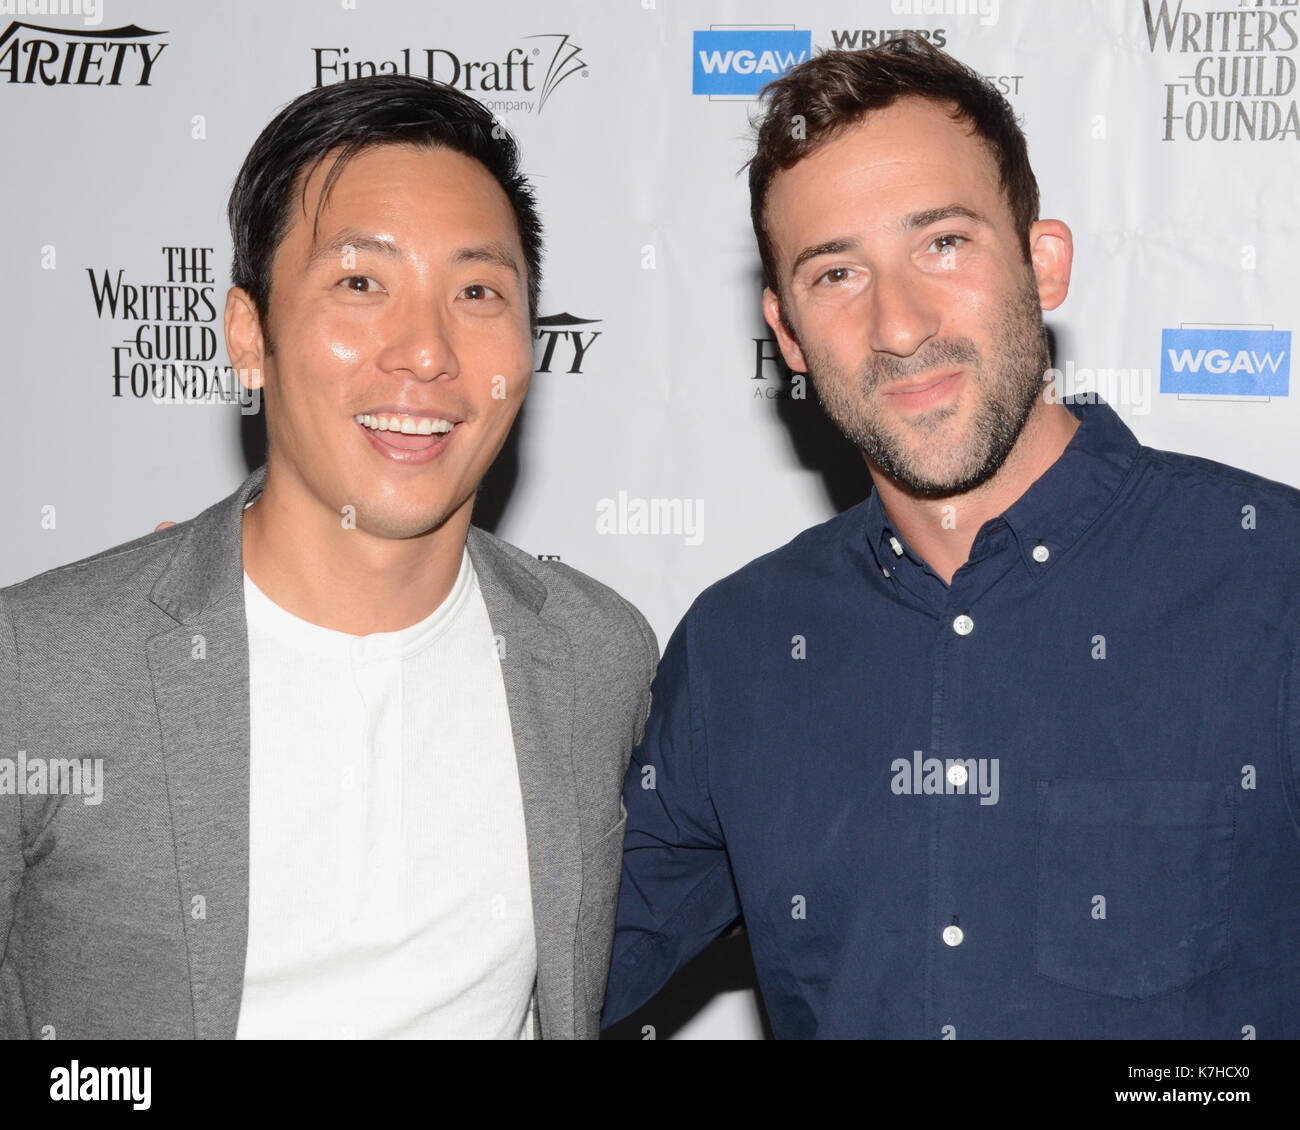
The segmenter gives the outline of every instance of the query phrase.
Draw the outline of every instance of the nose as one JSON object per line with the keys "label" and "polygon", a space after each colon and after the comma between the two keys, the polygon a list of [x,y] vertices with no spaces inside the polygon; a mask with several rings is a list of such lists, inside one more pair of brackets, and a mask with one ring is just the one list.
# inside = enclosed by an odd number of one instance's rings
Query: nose
{"label": "nose", "polygon": [[885,275],[877,272],[872,281],[869,312],[870,346],[874,351],[904,357],[910,356],[929,339],[939,333],[939,312],[927,295],[921,282],[901,274]]}
{"label": "nose", "polygon": [[459,376],[459,362],[446,320],[441,311],[426,306],[418,310],[407,309],[400,312],[394,322],[385,345],[378,355],[377,362],[385,372],[408,372],[415,380],[430,381],[444,378],[453,379]]}

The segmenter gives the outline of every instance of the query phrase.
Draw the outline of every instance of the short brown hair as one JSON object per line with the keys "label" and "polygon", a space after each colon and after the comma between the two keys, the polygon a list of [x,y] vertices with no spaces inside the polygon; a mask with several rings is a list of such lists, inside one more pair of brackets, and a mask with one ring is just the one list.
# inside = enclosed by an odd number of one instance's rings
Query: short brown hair
{"label": "short brown hair", "polygon": [[[780,296],[774,256],[765,222],[766,197],[775,173],[789,169],[869,113],[887,107],[902,97],[915,96],[953,105],[953,118],[969,122],[975,135],[985,140],[996,162],[1001,187],[1007,198],[1026,262],[1030,256],[1028,227],[1038,219],[1039,191],[1029,160],[1024,136],[1008,101],[977,73],[917,35],[906,34],[867,50],[827,50],[800,64],[762,90],[765,108],[757,127],[756,151],[748,166],[752,221],[762,262],[765,284]],[[794,121],[801,120],[801,129],[791,129]]]}

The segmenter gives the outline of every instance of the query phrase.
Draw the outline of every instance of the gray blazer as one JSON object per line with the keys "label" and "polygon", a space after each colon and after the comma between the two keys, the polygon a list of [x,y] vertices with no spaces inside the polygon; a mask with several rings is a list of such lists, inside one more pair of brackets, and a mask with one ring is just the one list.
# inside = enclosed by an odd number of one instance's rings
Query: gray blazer
{"label": "gray blazer", "polygon": [[[262,488],[264,467],[226,499],[189,521],[0,591],[0,759],[100,758],[103,763],[103,803],[86,805],[84,796],[0,794],[0,1036],[48,1038],[234,1038],[240,1008],[247,946],[249,802],[249,669],[242,578],[241,525],[244,504]],[[657,652],[654,634],[638,611],[613,591],[560,563],[543,562],[473,527],[467,543],[499,646],[522,788],[538,959],[537,1014],[542,1038],[597,1038],[613,932],[625,821],[620,792],[627,763],[644,724]]]}

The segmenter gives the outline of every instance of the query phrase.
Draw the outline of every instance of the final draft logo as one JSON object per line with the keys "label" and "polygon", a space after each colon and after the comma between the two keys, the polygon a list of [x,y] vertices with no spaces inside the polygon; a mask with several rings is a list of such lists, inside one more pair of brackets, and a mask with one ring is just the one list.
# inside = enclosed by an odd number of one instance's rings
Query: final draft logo
{"label": "final draft logo", "polygon": [[754,364],[751,380],[763,382],[753,388],[752,397],[758,399],[806,399],[807,378],[805,374],[793,372],[784,361],[774,337],[752,338],[754,348]]}
{"label": "final draft logo", "polygon": [[353,59],[350,47],[313,47],[316,87],[377,74],[414,75],[453,86],[475,96],[492,112],[522,111],[540,113],[555,90],[575,74],[589,77],[588,65],[581,55],[582,49],[565,32],[524,36],[525,46],[513,46],[495,57],[467,57],[445,47],[404,48],[389,58]]}
{"label": "final draft logo", "polygon": [[[12,21],[0,35],[0,78],[10,84],[92,86],[150,86],[154,65],[168,44],[151,40],[168,32],[148,30],[133,24],[110,29],[76,30]],[[0,6],[1,15],[7,6]]]}
{"label": "final draft logo", "polygon": [[1300,140],[1300,110],[1295,99],[1296,63],[1292,53],[1300,42],[1296,4],[1257,4],[1222,10],[1193,11],[1180,0],[1171,8],[1168,1],[1142,0],[1150,52],[1162,51],[1177,58],[1185,71],[1166,84],[1163,141],[1239,141]]}

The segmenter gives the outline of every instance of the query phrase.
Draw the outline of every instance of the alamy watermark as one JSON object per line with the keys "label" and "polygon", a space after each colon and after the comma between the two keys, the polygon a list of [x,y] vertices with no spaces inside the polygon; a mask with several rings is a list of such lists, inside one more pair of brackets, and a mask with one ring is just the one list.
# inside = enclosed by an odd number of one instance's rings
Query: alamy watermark
{"label": "alamy watermark", "polygon": [[1147,415],[1151,410],[1153,386],[1152,370],[1148,368],[1104,368],[1076,367],[1073,359],[1068,359],[1063,368],[1048,368],[1043,374],[1045,402],[1058,405],[1066,396],[1085,404],[1095,404],[1099,399],[1112,406],[1125,406],[1135,416]]}
{"label": "alamy watermark", "polygon": [[97,806],[103,802],[103,758],[56,758],[28,757],[25,751],[19,750],[16,758],[0,758],[0,795],[57,795],[80,796],[84,805]]}
{"label": "alamy watermark", "polygon": [[892,762],[891,791],[896,795],[978,795],[980,805],[993,805],[998,802],[1000,777],[999,760],[995,758],[954,759],[924,758],[922,751],[916,750],[911,760],[899,758]]}
{"label": "alamy watermark", "polygon": [[998,23],[1000,5],[999,0],[890,0],[890,10],[892,14],[917,17],[932,16],[976,16],[983,27]]}
{"label": "alamy watermark", "polygon": [[626,491],[620,490],[616,498],[602,498],[596,501],[595,532],[599,535],[665,535],[682,537],[685,545],[698,546],[704,539],[703,520],[704,499],[700,498],[645,498],[629,496]]}
{"label": "alamy watermark", "polygon": [[81,16],[83,24],[89,26],[97,26],[103,22],[102,0],[0,0],[0,16],[36,16],[41,17],[75,15]]}

